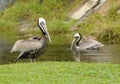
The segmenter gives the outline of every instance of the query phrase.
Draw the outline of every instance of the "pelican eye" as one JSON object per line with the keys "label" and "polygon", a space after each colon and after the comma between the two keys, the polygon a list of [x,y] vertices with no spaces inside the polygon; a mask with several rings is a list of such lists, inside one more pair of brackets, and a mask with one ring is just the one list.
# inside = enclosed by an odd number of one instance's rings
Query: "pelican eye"
{"label": "pelican eye", "polygon": [[79,38],[79,36],[75,36],[74,38]]}
{"label": "pelican eye", "polygon": [[45,25],[44,24],[43,20],[42,22],[40,22],[41,25]]}

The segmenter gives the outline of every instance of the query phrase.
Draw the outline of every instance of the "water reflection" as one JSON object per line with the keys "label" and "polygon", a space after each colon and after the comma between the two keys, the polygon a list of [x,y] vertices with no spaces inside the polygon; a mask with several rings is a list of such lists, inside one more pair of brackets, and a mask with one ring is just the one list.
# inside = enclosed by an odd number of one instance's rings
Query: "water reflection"
{"label": "water reflection", "polygon": [[[91,62],[89,63],[93,62],[106,63],[120,63],[120,45],[105,45],[101,50],[97,51],[83,52],[81,53],[81,57],[80,61],[83,62]],[[37,61],[74,61],[74,58],[75,56],[68,48],[71,46],[67,44],[62,45],[64,44],[55,44],[57,45],[52,44],[54,45],[49,45],[47,51],[42,56],[38,57]],[[12,46],[4,41],[2,40],[0,40],[0,64],[3,64],[14,63],[14,59],[17,57],[19,53],[12,53],[14,54],[9,53],[10,50]],[[24,60],[20,59],[22,60],[18,60],[18,62],[29,62],[29,60],[28,59]]]}
{"label": "water reflection", "polygon": [[93,51],[90,52],[82,53],[81,60],[84,60],[86,62],[94,62],[107,63],[120,63],[120,45],[116,44],[112,45],[105,45],[102,49],[98,51],[95,51],[91,52]]}

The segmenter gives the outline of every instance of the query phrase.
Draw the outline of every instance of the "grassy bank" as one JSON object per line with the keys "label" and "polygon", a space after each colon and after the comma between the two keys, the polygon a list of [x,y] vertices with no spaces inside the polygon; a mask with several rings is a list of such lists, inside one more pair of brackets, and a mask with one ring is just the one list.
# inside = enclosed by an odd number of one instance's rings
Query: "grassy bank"
{"label": "grassy bank", "polygon": [[[13,42],[14,42],[18,39],[28,38],[35,35],[39,35],[40,33],[40,32],[37,25],[37,21],[39,17],[44,17],[46,19],[47,23],[48,31],[49,31],[51,36],[54,38],[57,37],[54,35],[57,35],[69,32],[69,28],[76,22],[72,20],[69,20],[68,13],[68,12],[72,10],[76,5],[77,4],[81,2],[81,0],[62,0],[64,1],[58,0],[24,0],[16,0],[16,2],[8,7],[5,11],[0,12],[0,38],[3,38],[8,40],[8,42],[13,44]],[[56,39],[53,41],[57,41]]]}
{"label": "grassy bank", "polygon": [[[38,33],[37,25],[36,22],[39,17],[44,17],[46,20],[48,29],[53,36],[57,34],[61,34],[69,32],[72,32],[72,34],[75,32],[80,32],[85,35],[91,35],[97,37],[97,39],[106,43],[119,43],[120,39],[120,23],[119,25],[120,19],[120,14],[117,13],[117,12],[120,8],[119,4],[120,2],[119,0],[111,0],[107,1],[107,5],[103,6],[103,9],[105,10],[97,10],[99,11],[95,13],[86,19],[84,22],[77,25],[78,30],[76,31],[70,31],[70,28],[77,22],[75,21],[70,19],[68,15],[69,11],[70,12],[78,6],[84,0],[49,0],[45,1],[41,0],[17,0],[13,5],[9,6],[6,10],[1,12],[0,15],[0,32],[2,32],[1,36],[5,36],[3,35],[6,34],[11,36],[13,35],[11,34],[16,34],[15,32],[19,33],[22,29],[26,29],[27,27],[27,32],[22,32],[22,35],[27,34],[28,32],[28,34],[32,33],[33,35],[37,33]],[[10,32],[7,31],[12,31]],[[14,37],[10,37],[12,38]],[[72,38],[71,36],[70,38]]]}
{"label": "grassy bank", "polygon": [[[25,23],[29,25],[29,23],[31,28],[36,27],[38,26],[36,24],[39,17],[44,17],[49,25],[47,26],[51,29],[48,30],[52,30],[54,31],[55,27],[58,31],[60,30],[61,32],[61,29],[66,30],[71,26],[70,24],[70,23],[72,24],[71,22],[65,23],[64,22],[65,19],[69,19],[70,18],[66,15],[68,12],[68,11],[72,10],[77,3],[80,3],[81,0],[73,0],[75,1],[69,0],[62,0],[64,1],[58,0],[50,0],[44,1],[36,0],[32,1],[34,0],[17,0],[13,5],[9,7],[4,11],[0,13],[0,27],[1,31],[3,29],[7,29],[18,28]],[[68,26],[69,24],[70,26]]]}
{"label": "grassy bank", "polygon": [[119,25],[120,19],[120,13],[117,13],[118,10],[120,10],[120,1],[116,0],[107,0],[103,7],[101,8],[95,13],[86,19],[85,22],[78,24],[79,31],[83,33],[84,34],[92,35],[97,37],[100,40],[105,42],[106,43],[119,43],[120,39],[120,23]]}
{"label": "grassy bank", "polygon": [[[12,44],[9,45],[13,45],[13,43],[18,39],[22,38],[26,38],[30,37],[25,34],[30,34],[34,35],[39,34],[39,30],[37,28],[36,22],[39,17],[44,17],[47,21],[47,26],[51,36],[54,44],[70,44],[72,40],[72,36],[74,32],[78,32],[78,31],[85,35],[91,35],[96,36],[99,40],[103,40],[107,43],[112,42],[110,43],[115,43],[120,41],[120,26],[119,22],[120,18],[120,15],[115,12],[119,9],[119,4],[115,4],[119,2],[120,2],[119,0],[108,0],[112,3],[114,2],[110,8],[103,17],[99,12],[98,12],[94,14],[90,17],[84,22],[77,25],[78,29],[77,31],[71,31],[68,29],[76,23],[76,21],[71,21],[67,14],[79,3],[83,0],[44,0],[41,2],[39,2],[43,0],[18,0],[14,4],[10,6],[4,11],[0,13],[0,38],[4,38],[8,40],[6,41]],[[45,84],[97,84],[119,84],[120,82],[120,65],[114,64],[96,64],[92,63],[90,64],[86,63],[68,62],[40,62],[36,63],[21,63],[4,65],[0,65],[0,84]],[[65,35],[61,37],[58,35],[64,34],[62,33],[66,34]],[[21,30],[21,29],[25,29],[28,28],[28,30],[22,31]]]}
{"label": "grassy bank", "polygon": [[0,84],[35,84],[39,84],[37,83],[44,84],[119,84],[120,82],[120,65],[104,64],[89,64],[85,63],[69,62],[40,62],[36,63],[19,64],[1,65],[0,68]]}

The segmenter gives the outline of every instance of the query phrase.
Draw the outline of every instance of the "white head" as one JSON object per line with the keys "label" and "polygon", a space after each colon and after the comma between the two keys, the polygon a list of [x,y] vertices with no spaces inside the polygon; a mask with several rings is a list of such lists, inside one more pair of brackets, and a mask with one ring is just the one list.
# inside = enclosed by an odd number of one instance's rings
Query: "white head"
{"label": "white head", "polygon": [[80,38],[80,33],[76,33],[75,35],[74,33],[74,38]]}
{"label": "white head", "polygon": [[79,33],[75,33],[74,36],[71,46],[70,50],[71,49],[72,49],[75,43],[76,44],[78,45],[80,40],[81,40],[81,34]]}
{"label": "white head", "polygon": [[39,18],[38,22],[39,20],[39,25],[42,21],[45,25],[46,23],[46,22],[44,18]]}
{"label": "white head", "polygon": [[39,18],[38,21],[38,25],[40,29],[41,29],[43,34],[49,39],[50,43],[52,43],[51,39],[46,26],[46,22],[44,18]]}
{"label": "white head", "polygon": [[39,28],[42,30],[42,33],[45,33],[46,23],[45,19],[43,18],[39,18],[38,21]]}

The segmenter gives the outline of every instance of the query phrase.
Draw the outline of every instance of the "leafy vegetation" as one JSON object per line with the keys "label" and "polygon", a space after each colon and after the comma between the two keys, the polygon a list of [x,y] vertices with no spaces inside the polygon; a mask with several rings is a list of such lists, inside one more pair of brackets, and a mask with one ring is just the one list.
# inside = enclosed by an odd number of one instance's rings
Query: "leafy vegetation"
{"label": "leafy vegetation", "polygon": [[90,64],[86,63],[70,62],[43,62],[39,63],[28,63],[18,64],[20,63],[7,65],[0,66],[0,83],[3,84],[9,83],[10,84],[34,84],[32,83],[36,84],[40,83],[45,84],[80,84],[115,84],[119,84],[120,82],[120,65],[114,64],[116,65],[108,64]]}

